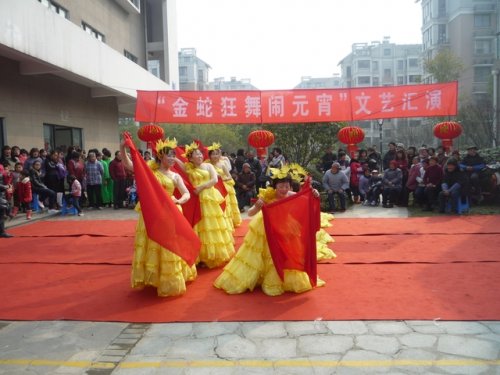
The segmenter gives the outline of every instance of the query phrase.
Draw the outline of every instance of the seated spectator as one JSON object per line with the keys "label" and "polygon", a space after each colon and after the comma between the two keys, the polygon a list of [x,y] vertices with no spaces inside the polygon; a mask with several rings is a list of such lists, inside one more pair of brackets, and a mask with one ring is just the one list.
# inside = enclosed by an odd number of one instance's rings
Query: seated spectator
{"label": "seated spectator", "polygon": [[383,201],[383,208],[392,208],[397,200],[402,188],[402,172],[397,166],[396,160],[391,160],[389,163],[389,168],[384,171],[383,180],[383,189],[382,193]]}
{"label": "seated spectator", "polygon": [[356,158],[352,158],[350,164],[350,172],[351,170],[350,179],[350,190],[352,193],[352,198],[354,203],[357,204],[361,203],[359,188],[359,180],[363,173],[363,169],[361,164]]}
{"label": "seated spectator", "polygon": [[365,170],[364,168],[363,175],[360,177],[359,182],[359,191],[360,197],[363,203],[363,205],[367,205],[369,204],[368,195],[370,187],[371,178],[371,174],[370,170],[366,168]]}
{"label": "seated spectator", "polygon": [[408,175],[408,180],[406,184],[407,192],[408,190],[408,196],[411,192],[413,195],[413,199],[414,203],[416,201],[415,194],[418,184],[417,177],[421,176],[420,175],[421,164],[418,157],[414,156],[412,160],[412,162]]}
{"label": "seated spectator", "polygon": [[238,204],[240,212],[244,212],[246,206],[251,206],[251,200],[254,196],[256,180],[256,175],[252,172],[250,164],[244,163],[242,166],[242,171],[237,175],[236,182],[236,188]]}
{"label": "seated spectator", "polygon": [[337,156],[333,151],[332,147],[328,147],[325,153],[322,157],[321,162],[322,167],[322,172],[325,172],[330,169],[333,162],[337,160]]}
{"label": "seated spectator", "polygon": [[478,154],[478,150],[476,146],[472,146],[467,148],[467,154],[459,164],[460,171],[464,171],[469,180],[469,182],[471,189],[471,193],[472,197],[476,202],[480,203],[482,200],[481,190],[479,176],[479,172],[484,169],[486,165],[484,159]]}
{"label": "seated spectator", "polygon": [[408,161],[406,153],[404,149],[397,149],[396,154],[396,158],[394,159],[396,162],[396,168],[400,169],[402,173],[402,188],[399,195],[397,199],[397,204],[400,206],[408,207],[408,198],[409,194],[406,188],[406,184],[408,179]]}
{"label": "seated spectator", "polygon": [[444,214],[447,205],[451,200],[452,210],[455,209],[459,199],[462,199],[462,196],[467,196],[467,190],[468,182],[466,174],[459,169],[458,162],[452,158],[447,161],[447,168],[444,174],[443,182],[441,186],[441,191],[439,194],[439,212]]}
{"label": "seated spectator", "polygon": [[340,212],[344,212],[346,209],[346,203],[345,190],[349,185],[349,181],[347,177],[340,169],[340,165],[338,162],[334,162],[329,170],[325,172],[322,182],[324,188],[328,195],[329,208],[330,212],[334,212],[336,210],[335,203],[335,195],[337,195],[339,199],[340,205]]}
{"label": "seated spectator", "polygon": [[443,177],[443,171],[442,167],[438,163],[438,159],[435,155],[429,158],[429,167],[426,169],[423,181],[425,186],[424,193],[426,200],[426,206],[423,211],[432,211],[434,202],[436,202],[437,197],[440,190],[441,185]]}
{"label": "seated spectator", "polygon": [[424,182],[425,172],[429,166],[429,159],[425,159],[420,162],[421,165],[420,172],[419,176],[416,177],[417,185],[416,189],[414,193],[415,201],[422,209],[426,201],[425,192],[425,186]]}
{"label": "seated spectator", "polygon": [[382,182],[382,178],[379,174],[378,170],[375,169],[371,171],[370,184],[370,186],[368,191],[367,198],[369,201],[371,206],[376,206],[379,204],[380,196],[382,192],[383,188]]}
{"label": "seated spectator", "polygon": [[47,199],[49,200],[49,208],[48,212],[52,214],[59,212],[56,208],[56,192],[48,188],[43,182],[41,176],[41,161],[36,160],[29,171],[30,176],[30,180],[32,188],[32,192],[38,194],[39,200],[43,202]]}

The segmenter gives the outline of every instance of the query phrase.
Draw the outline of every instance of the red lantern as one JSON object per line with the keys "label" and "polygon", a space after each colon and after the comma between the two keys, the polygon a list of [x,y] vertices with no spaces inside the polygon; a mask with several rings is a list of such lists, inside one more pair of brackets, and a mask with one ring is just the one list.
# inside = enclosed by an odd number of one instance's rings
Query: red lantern
{"label": "red lantern", "polygon": [[337,136],[340,141],[341,142],[347,145],[347,149],[352,158],[357,150],[357,146],[356,144],[360,143],[364,140],[365,134],[363,130],[360,127],[352,126],[341,128]]}
{"label": "red lantern", "polygon": [[258,157],[261,158],[265,157],[267,153],[267,147],[274,143],[274,135],[272,132],[265,130],[258,130],[251,132],[248,136],[248,142],[252,147],[256,148]]}
{"label": "red lantern", "polygon": [[138,130],[137,135],[142,141],[147,142],[147,148],[155,151],[153,145],[159,140],[164,138],[164,132],[163,128],[158,125],[150,123],[151,124],[141,126]]}
{"label": "red lantern", "polygon": [[446,152],[450,151],[453,145],[452,139],[457,137],[461,135],[463,129],[461,125],[457,122],[448,121],[450,122],[442,122],[435,125],[433,129],[433,132],[436,137],[442,140],[442,144]]}

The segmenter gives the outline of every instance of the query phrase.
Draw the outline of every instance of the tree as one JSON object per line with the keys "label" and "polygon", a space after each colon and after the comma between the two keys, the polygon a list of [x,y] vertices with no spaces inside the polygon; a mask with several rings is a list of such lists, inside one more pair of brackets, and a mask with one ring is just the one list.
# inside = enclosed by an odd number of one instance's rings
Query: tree
{"label": "tree", "polygon": [[424,68],[427,72],[431,74],[437,82],[449,82],[458,80],[464,68],[462,61],[449,49],[444,49],[439,51],[435,57],[424,62]]}
{"label": "tree", "polygon": [[493,119],[493,109],[491,97],[489,95],[475,102],[470,101],[461,104],[457,118],[461,122],[463,129],[463,134],[462,136],[466,144],[474,145],[480,148],[487,148],[491,146],[491,140],[493,137],[492,123]]}
{"label": "tree", "polygon": [[339,130],[343,125],[340,123],[330,123],[288,124],[272,125],[266,125],[265,128],[273,132],[275,136],[275,146],[281,148],[288,160],[299,164],[306,168],[313,169],[314,165],[321,157],[327,148],[337,142],[337,134]]}

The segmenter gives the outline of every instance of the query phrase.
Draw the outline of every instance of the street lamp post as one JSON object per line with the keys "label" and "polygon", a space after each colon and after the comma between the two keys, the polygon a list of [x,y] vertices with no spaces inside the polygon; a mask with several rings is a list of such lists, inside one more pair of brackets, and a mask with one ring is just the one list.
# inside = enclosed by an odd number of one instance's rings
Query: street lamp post
{"label": "street lamp post", "polygon": [[383,169],[383,156],[382,152],[383,144],[383,133],[382,129],[384,121],[384,119],[378,119],[377,122],[379,126],[379,142],[380,160],[381,165],[380,167],[381,172]]}

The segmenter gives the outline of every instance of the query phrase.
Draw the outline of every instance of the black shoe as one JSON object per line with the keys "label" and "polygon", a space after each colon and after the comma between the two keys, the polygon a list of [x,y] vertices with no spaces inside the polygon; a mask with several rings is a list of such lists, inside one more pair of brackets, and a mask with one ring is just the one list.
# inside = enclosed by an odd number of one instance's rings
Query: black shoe
{"label": "black shoe", "polygon": [[14,237],[14,236],[5,232],[0,234],[0,238],[9,238]]}

